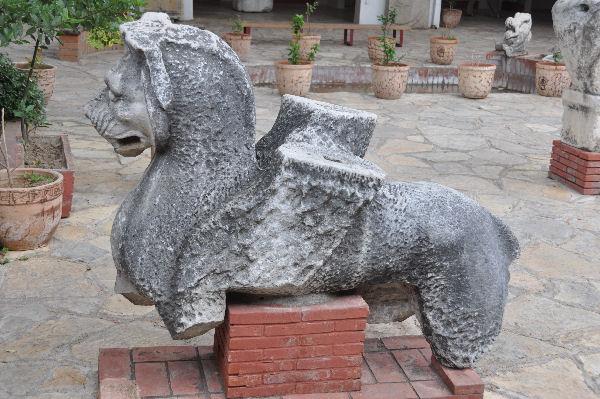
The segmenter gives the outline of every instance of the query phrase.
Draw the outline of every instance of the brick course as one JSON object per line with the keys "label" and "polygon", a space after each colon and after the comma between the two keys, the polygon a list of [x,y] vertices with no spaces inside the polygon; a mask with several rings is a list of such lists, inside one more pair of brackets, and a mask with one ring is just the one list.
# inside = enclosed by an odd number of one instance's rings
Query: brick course
{"label": "brick course", "polygon": [[600,153],[589,152],[571,146],[559,140],[554,140],[549,170],[548,177],[558,181],[585,195],[600,195]]}

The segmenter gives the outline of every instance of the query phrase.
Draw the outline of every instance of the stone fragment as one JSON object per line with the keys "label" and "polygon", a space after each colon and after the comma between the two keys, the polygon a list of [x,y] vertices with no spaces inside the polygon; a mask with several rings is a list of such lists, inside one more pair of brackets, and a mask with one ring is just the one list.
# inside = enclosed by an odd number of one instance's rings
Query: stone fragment
{"label": "stone fragment", "polygon": [[517,13],[513,16],[506,19],[505,24],[506,30],[503,42],[496,44],[496,50],[505,51],[508,57],[513,57],[527,54],[526,47],[531,38],[532,18],[530,13]]}
{"label": "stone fragment", "polygon": [[564,142],[575,147],[594,152],[600,152],[600,66],[597,61],[600,56],[600,22],[597,17],[600,10],[600,0],[591,0],[583,2],[576,0],[559,0],[553,5],[552,12],[554,29],[558,39],[560,50],[573,84],[571,88],[563,90],[563,102],[564,110],[561,137]]}
{"label": "stone fragment", "polygon": [[597,16],[600,11],[600,0],[557,0],[553,6],[552,15],[554,30],[558,40],[559,47],[573,84],[572,89],[587,94],[600,95],[600,65],[598,61],[600,54],[600,21]]}
{"label": "stone fragment", "polygon": [[587,151],[600,152],[600,95],[593,95],[567,88],[563,90],[563,95],[562,99],[564,108],[562,122],[561,139],[568,144]]}
{"label": "stone fragment", "polygon": [[[383,170],[364,158],[377,120],[374,114],[292,96],[284,96],[277,120],[269,132],[255,145],[255,121],[253,88],[247,72],[231,48],[211,32],[186,25],[173,25],[165,14],[147,13],[138,21],[121,25],[126,54],[106,76],[107,86],[86,107],[86,113],[100,133],[122,156],[136,156],[153,144],[157,151],[139,184],[121,205],[112,228],[112,252],[118,273],[117,290],[135,301],[142,299],[154,304],[174,339],[184,339],[201,335],[223,322],[228,294],[284,297],[366,290],[370,287],[397,282],[412,288],[410,302],[405,289],[398,289],[384,301],[401,305],[395,312],[381,304],[382,298],[367,296],[377,321],[402,320],[409,315],[407,304],[415,312],[435,355],[448,367],[470,367],[491,344],[500,330],[508,289],[508,266],[519,255],[519,243],[506,225],[475,202],[453,190],[436,184],[386,182]],[[406,142],[402,145],[429,149],[426,145]]]}

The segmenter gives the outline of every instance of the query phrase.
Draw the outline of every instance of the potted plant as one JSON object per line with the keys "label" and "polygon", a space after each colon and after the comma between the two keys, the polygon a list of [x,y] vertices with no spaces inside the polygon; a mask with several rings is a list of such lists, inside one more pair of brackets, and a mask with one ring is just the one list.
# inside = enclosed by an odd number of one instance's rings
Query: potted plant
{"label": "potted plant", "polygon": [[281,95],[288,94],[303,96],[307,94],[310,88],[312,76],[313,61],[319,49],[318,43],[315,43],[307,55],[308,60],[304,61],[300,59],[300,41],[301,31],[304,24],[302,15],[298,14],[293,17],[292,30],[294,34],[294,38],[289,44],[287,61],[279,61],[275,62],[275,71],[278,90]]}
{"label": "potted plant", "polygon": [[[384,58],[384,54],[382,45],[382,41],[385,41],[389,47],[395,46],[395,38],[391,37],[387,34],[387,30],[390,25],[384,26],[383,22],[381,27],[383,32],[382,36],[368,36],[368,40],[367,44],[368,50],[368,56],[372,63],[381,63]],[[387,16],[391,10],[395,10],[396,14],[394,21],[397,17],[397,10],[393,8],[383,15]],[[382,15],[378,16],[378,20],[381,21],[380,16]]]}
{"label": "potted plant", "polygon": [[251,42],[251,35],[243,33],[243,29],[244,27],[239,15],[236,15],[236,19],[230,18],[229,21],[232,27],[232,32],[224,33],[222,36],[223,39],[238,55],[241,61],[247,61],[247,57],[250,50]]}
{"label": "potted plant", "polygon": [[537,93],[543,96],[556,97],[561,97],[564,88],[568,88],[571,84],[570,77],[565,64],[562,62],[563,58],[559,50],[552,53],[552,62],[536,62],[536,83]]}
{"label": "potted plant", "polygon": [[4,107],[1,111],[1,130],[0,151],[2,158],[0,164],[4,169],[0,174],[0,243],[2,247],[11,250],[27,250],[34,249],[47,244],[55,231],[61,218],[62,208],[63,177],[60,173],[50,170],[30,168],[11,168],[6,144],[4,112]]}
{"label": "potted plant", "polygon": [[[38,87],[36,78],[28,85],[27,76],[16,69],[12,60],[7,56],[0,53],[0,103],[5,110],[5,117],[6,123],[11,132],[15,132],[20,131],[20,118],[24,119],[25,125],[33,129],[37,127],[46,125],[46,115],[44,98],[44,94]],[[23,100],[23,93],[27,89],[27,95]]]}
{"label": "potted plant", "polygon": [[33,75],[36,79],[38,88],[43,91],[45,104],[47,104],[52,96],[55,84],[57,67],[46,64],[41,56],[41,48],[33,61],[27,59],[27,62],[18,62],[14,64],[15,68],[27,76],[33,64]]}
{"label": "potted plant", "polygon": [[409,71],[410,67],[406,64],[399,63],[402,57],[396,57],[395,50],[395,42],[387,40],[389,37],[389,27],[395,23],[398,13],[397,9],[391,8],[384,14],[377,17],[381,23],[383,33],[380,40],[380,44],[384,58],[381,62],[372,64],[372,86],[374,93],[377,98],[388,99],[396,99],[400,97],[406,89]]}
{"label": "potted plant", "polygon": [[[5,131],[4,135],[11,167],[30,167],[50,169],[60,172],[63,176],[63,217],[68,217],[70,213],[72,200],[74,180],[74,166],[72,160],[72,155],[67,135],[56,136],[52,135],[42,136],[33,134],[38,128],[47,126],[43,92],[38,89],[35,80],[28,86],[29,93],[25,103],[22,98],[22,93],[26,86],[27,76],[16,69],[9,58],[0,54],[0,102],[5,108]],[[21,124],[19,118],[23,118],[28,131],[28,141],[21,140]]]}
{"label": "potted plant", "polygon": [[456,9],[454,7],[457,0],[447,0],[448,8],[444,8],[442,11],[442,26],[446,28],[455,28],[459,24],[462,14],[462,10]]}
{"label": "potted plant", "polygon": [[458,41],[452,34],[448,33],[441,36],[435,36],[430,38],[430,55],[431,59],[435,64],[446,65],[452,64],[455,52],[456,52]]}
{"label": "potted plant", "polygon": [[464,97],[476,99],[481,99],[487,97],[491,91],[493,84],[496,67],[496,65],[494,64],[483,63],[474,61],[469,63],[462,63],[458,65],[459,91]]}
{"label": "potted plant", "polygon": [[[320,34],[311,34],[310,27],[310,17],[315,11],[319,4],[317,1],[312,4],[306,2],[306,23],[301,14],[297,14],[293,19],[291,23],[292,29],[292,40],[298,44],[299,48],[299,55],[300,61],[311,61],[311,53],[314,52],[319,51],[321,36]],[[303,34],[303,27],[306,26],[307,33]]]}

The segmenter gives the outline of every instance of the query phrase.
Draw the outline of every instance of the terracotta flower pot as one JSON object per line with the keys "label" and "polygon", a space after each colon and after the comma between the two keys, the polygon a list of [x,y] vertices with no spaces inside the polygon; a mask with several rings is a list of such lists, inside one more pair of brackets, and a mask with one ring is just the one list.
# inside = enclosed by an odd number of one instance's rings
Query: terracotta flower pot
{"label": "terracotta flower pot", "polygon": [[[44,94],[45,103],[47,104],[52,96],[55,84],[56,76],[56,72],[57,68],[53,66],[49,65],[38,65],[34,70],[34,74],[37,78],[37,84],[39,88]],[[15,67],[22,72],[28,74],[30,64],[26,62],[24,63],[15,63]]]}
{"label": "terracotta flower pot", "polygon": [[[309,55],[312,49],[315,44],[320,44],[321,35],[302,35],[298,41],[299,47],[299,56],[301,61],[310,61]],[[293,37],[292,40],[296,41],[296,37]]]}
{"label": "terracotta flower pot", "polygon": [[550,62],[538,62],[536,65],[536,86],[538,95],[553,97],[561,97],[562,95],[563,89],[570,87],[571,81],[569,74],[564,63],[557,64]]}
{"label": "terracotta flower pot", "polygon": [[442,27],[449,28],[455,28],[459,23],[461,19],[462,14],[462,10],[446,8],[442,10]]}
{"label": "terracotta flower pot", "polygon": [[483,63],[462,63],[458,65],[459,91],[464,97],[476,99],[481,99],[487,97],[491,91],[494,79],[496,65]]}
{"label": "terracotta flower pot", "polygon": [[398,63],[394,63],[392,64],[384,65],[372,64],[372,86],[375,96],[382,99],[398,99],[405,92],[408,79],[409,65]]}
{"label": "terracotta flower pot", "polygon": [[24,172],[53,177],[55,181],[40,186],[27,188],[9,188],[7,184],[7,178],[5,169],[0,174],[0,181],[2,185],[0,189],[0,241],[2,245],[10,250],[25,250],[34,249],[47,244],[57,228],[62,212],[63,177],[60,173],[51,170],[30,168],[19,168],[12,173],[16,181]]}
{"label": "terracotta flower pot", "polygon": [[452,64],[453,60],[457,47],[458,43],[458,39],[446,39],[442,37],[430,37],[430,56],[432,60],[435,64],[446,65]]}
{"label": "terracotta flower pot", "polygon": [[[381,39],[380,41],[381,36],[368,36],[368,53],[370,60],[374,63],[380,63],[384,58],[383,50],[381,46],[382,44]],[[395,39],[392,37],[388,37],[387,41],[390,46],[395,46]]]}
{"label": "terracotta flower pot", "polygon": [[222,35],[223,40],[237,53],[241,61],[246,61],[250,50],[251,44],[251,34],[236,33],[230,32]]}
{"label": "terracotta flower pot", "polygon": [[293,65],[286,61],[279,61],[275,63],[275,69],[277,85],[280,95],[289,94],[300,96],[306,95],[309,91],[311,83],[313,63],[309,62],[297,65]]}

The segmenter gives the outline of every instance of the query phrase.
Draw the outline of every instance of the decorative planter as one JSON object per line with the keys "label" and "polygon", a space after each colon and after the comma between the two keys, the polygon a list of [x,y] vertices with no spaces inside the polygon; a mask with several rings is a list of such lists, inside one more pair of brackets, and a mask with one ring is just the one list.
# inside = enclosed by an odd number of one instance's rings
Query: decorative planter
{"label": "decorative planter", "polygon": [[313,62],[297,65],[293,65],[286,61],[279,61],[275,63],[275,69],[277,85],[280,95],[289,94],[300,96],[304,96],[309,92],[312,76]]}
{"label": "decorative planter", "polygon": [[[315,44],[320,44],[321,35],[302,35],[298,41],[299,47],[299,56],[301,61],[311,61],[309,57],[310,52]],[[295,42],[295,37],[293,39]]]}
{"label": "decorative planter", "polygon": [[[52,96],[55,84],[56,74],[57,68],[53,66],[49,65],[39,65],[34,69],[33,73],[37,78],[37,84],[39,88],[44,94],[45,103],[47,104]],[[30,73],[29,72],[29,68],[30,64],[26,62],[22,63],[15,63],[15,68],[26,74]]]}
{"label": "decorative planter", "polygon": [[563,89],[570,87],[571,81],[569,74],[564,63],[557,64],[550,62],[538,62],[536,65],[536,84],[537,92],[539,95],[551,97],[561,97],[562,95]]}
{"label": "decorative planter", "polygon": [[237,53],[241,61],[246,61],[251,45],[251,34],[237,33],[229,32],[231,33],[225,33],[222,37],[225,42]]}
{"label": "decorative planter", "polygon": [[432,61],[436,64],[445,65],[450,65],[453,61],[454,55],[456,51],[458,43],[458,39],[447,39],[437,36],[439,37],[430,37],[430,54]]}
{"label": "decorative planter", "polygon": [[449,28],[455,28],[459,23],[461,19],[462,14],[462,10],[446,8],[442,10],[442,27]]}
{"label": "decorative planter", "polygon": [[[370,60],[374,63],[379,63],[383,60],[384,56],[382,46],[381,48],[382,43],[380,39],[382,36],[368,36],[368,53]],[[388,37],[387,41],[390,46],[395,46],[395,39],[392,37]]]}
{"label": "decorative planter", "polygon": [[492,85],[493,84],[496,65],[483,63],[462,63],[458,65],[459,92],[466,98],[481,99],[487,97],[491,91]]}
{"label": "decorative planter", "polygon": [[[50,170],[30,168],[20,168],[13,171],[16,180],[25,172],[56,178],[53,182],[40,186],[28,188],[12,188],[4,187],[0,188],[0,240],[2,245],[10,250],[25,250],[34,249],[47,244],[55,231],[61,218],[62,208],[63,178],[60,173]],[[4,186],[7,180],[6,172],[4,169],[0,174],[0,180]]]}
{"label": "decorative planter", "polygon": [[399,99],[406,89],[408,79],[408,75],[410,67],[407,64],[395,63],[393,64],[383,65],[373,64],[371,65],[372,71],[372,86],[374,93],[377,98],[388,99]]}

